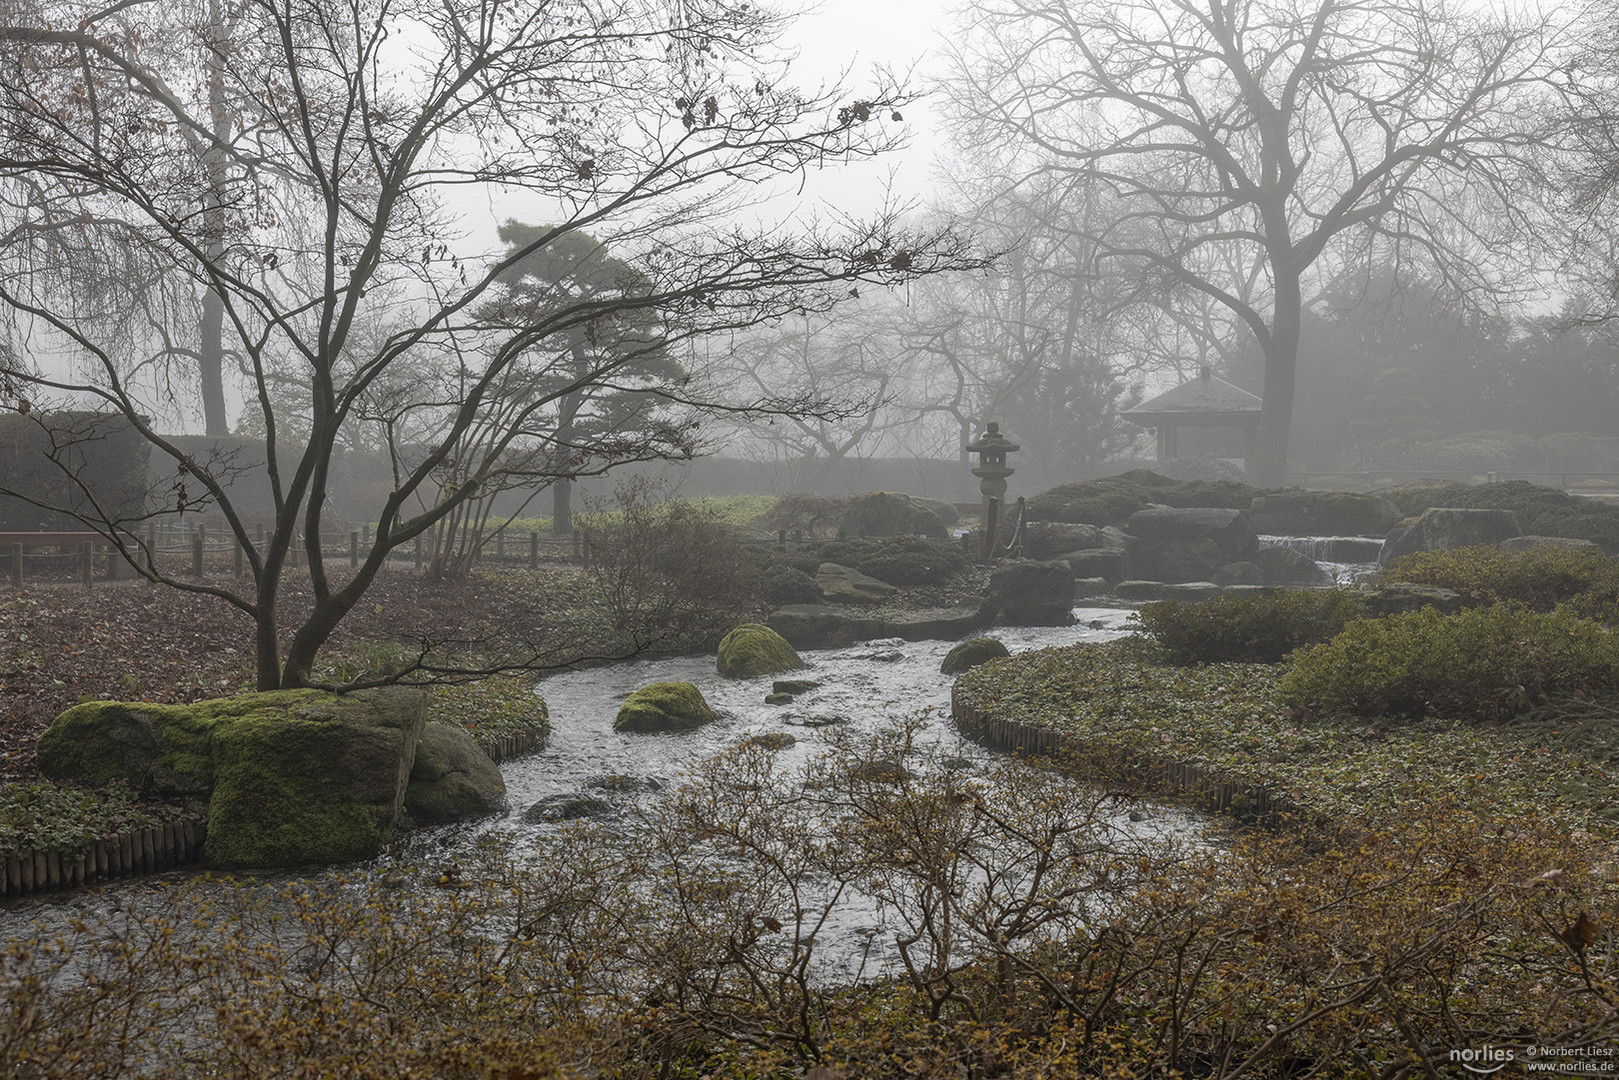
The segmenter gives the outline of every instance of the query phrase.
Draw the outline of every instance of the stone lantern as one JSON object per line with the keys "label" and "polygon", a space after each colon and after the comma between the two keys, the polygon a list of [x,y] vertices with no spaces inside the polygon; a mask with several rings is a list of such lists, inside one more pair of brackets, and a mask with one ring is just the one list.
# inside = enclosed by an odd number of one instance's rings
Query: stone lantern
{"label": "stone lantern", "polygon": [[1007,466],[1007,454],[1021,448],[1002,435],[996,422],[989,422],[983,435],[966,447],[969,452],[979,455],[979,467],[972,469],[973,474],[981,478],[980,488],[985,500],[987,521],[989,499],[1003,500],[1007,487],[1007,479],[1015,470]]}

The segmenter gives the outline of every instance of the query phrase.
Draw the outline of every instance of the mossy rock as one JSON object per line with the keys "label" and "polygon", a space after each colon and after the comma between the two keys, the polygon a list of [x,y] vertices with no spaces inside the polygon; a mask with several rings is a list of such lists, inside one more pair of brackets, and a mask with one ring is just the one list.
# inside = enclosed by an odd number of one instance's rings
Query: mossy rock
{"label": "mossy rock", "polygon": [[696,686],[688,682],[663,682],[651,684],[631,694],[620,709],[614,723],[614,730],[632,732],[652,732],[690,729],[711,722],[716,716]]}
{"label": "mossy rock", "polygon": [[118,779],[152,795],[207,797],[208,830],[203,854],[211,865],[228,868],[303,865],[373,857],[400,819],[407,783],[425,720],[425,697],[417,690],[390,688],[339,696],[312,690],[252,694],[182,705],[105,702],[89,703],[64,712],[40,740],[40,767],[51,777],[105,784]]}
{"label": "mossy rock", "polygon": [[988,637],[975,637],[953,647],[945,657],[940,668],[941,673],[953,675],[969,670],[993,659],[1010,656],[1010,652],[1004,644],[996,639]]}
{"label": "mossy rock", "polygon": [[793,648],[779,633],[762,624],[748,623],[735,628],[718,645],[717,668],[719,674],[728,678],[749,678],[802,668],[806,666]]}
{"label": "mossy rock", "polygon": [[417,747],[405,795],[404,809],[417,824],[441,824],[498,813],[505,809],[505,786],[499,769],[471,735],[463,729],[440,723],[426,723]]}

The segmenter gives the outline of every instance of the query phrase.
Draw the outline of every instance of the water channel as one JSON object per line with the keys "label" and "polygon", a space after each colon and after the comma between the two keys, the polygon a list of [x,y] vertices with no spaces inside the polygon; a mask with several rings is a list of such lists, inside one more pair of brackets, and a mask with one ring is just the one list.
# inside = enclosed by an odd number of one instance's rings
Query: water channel
{"label": "water channel", "polygon": [[[951,677],[940,674],[940,662],[955,642],[886,639],[836,649],[803,651],[806,668],[790,675],[820,684],[783,706],[764,703],[771,679],[731,680],[718,677],[712,655],[653,658],[551,676],[536,687],[548,707],[552,731],[543,749],[503,764],[509,812],[468,827],[422,831],[409,846],[448,863],[488,832],[505,833],[520,850],[526,838],[569,826],[569,819],[582,812],[611,827],[635,828],[637,805],[678,787],[684,774],[699,762],[753,737],[786,733],[793,739],[780,753],[783,766],[802,764],[831,748],[834,733],[864,735],[909,717],[919,721],[918,748],[955,756],[967,770],[992,752],[962,740],[949,716]],[[32,936],[85,915],[104,915],[110,909],[137,920],[164,880],[197,873],[194,868],[0,904],[0,940]],[[719,719],[691,732],[631,735],[612,730],[621,700],[639,687],[666,680],[697,684]],[[840,906],[821,949],[832,978],[892,970],[894,959],[876,938],[881,917],[870,902],[856,895]],[[1013,652],[1113,639],[1130,632],[1132,608],[1081,607],[1066,627],[999,627],[991,632]],[[1197,816],[1174,808],[1136,806],[1121,809],[1108,827],[1132,834],[1196,836],[1205,830]],[[260,881],[299,883],[329,871],[260,874]],[[1351,580],[1366,567],[1324,564],[1338,581]]]}

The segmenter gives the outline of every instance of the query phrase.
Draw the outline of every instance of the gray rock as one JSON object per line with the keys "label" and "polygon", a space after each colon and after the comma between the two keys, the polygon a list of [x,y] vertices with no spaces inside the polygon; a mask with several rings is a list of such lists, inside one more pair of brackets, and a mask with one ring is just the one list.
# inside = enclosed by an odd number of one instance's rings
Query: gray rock
{"label": "gray rock", "polygon": [[882,621],[828,605],[788,605],[771,612],[766,624],[778,632],[796,649],[810,649],[842,647],[858,641],[884,636]]}
{"label": "gray rock", "polygon": [[991,573],[988,588],[990,600],[995,605],[1000,620],[1011,625],[1067,625],[1071,620],[1075,591],[1073,574],[1067,562],[1041,562],[1029,560],[1013,560],[1002,564]]}
{"label": "gray rock", "polygon": [[1331,574],[1306,555],[1286,547],[1263,547],[1254,553],[1250,561],[1259,567],[1262,575],[1261,584],[1321,586],[1333,584]]}
{"label": "gray rock", "polygon": [[1192,603],[1214,598],[1221,594],[1221,586],[1213,582],[1165,583],[1159,599]]}
{"label": "gray rock", "polygon": [[1164,583],[1156,581],[1142,580],[1128,580],[1116,584],[1113,588],[1113,594],[1120,599],[1149,601],[1161,599],[1164,589]]}
{"label": "gray rock", "polygon": [[1007,657],[1011,655],[1005,644],[996,639],[988,637],[975,637],[953,647],[947,654],[941,664],[940,671],[944,674],[959,674],[994,659]]}
{"label": "gray rock", "polygon": [[778,750],[790,748],[796,745],[797,739],[794,735],[784,732],[770,732],[748,736],[742,740],[741,745],[750,746],[756,746],[769,750]]}
{"label": "gray rock", "polygon": [[505,786],[499,769],[468,732],[460,728],[438,723],[427,723],[418,744],[405,794],[404,809],[417,824],[442,824],[501,812],[505,807]]}
{"label": "gray rock", "polygon": [[828,562],[819,564],[814,582],[827,600],[834,603],[873,604],[883,601],[898,591],[896,587],[850,567]]}
{"label": "gray rock", "polygon": [[995,606],[987,601],[978,605],[923,609],[902,613],[880,623],[880,632],[871,636],[896,637],[909,641],[953,639],[991,624],[995,615]]}
{"label": "gray rock", "polygon": [[1431,507],[1416,518],[1401,522],[1388,534],[1378,556],[1379,564],[1386,565],[1401,556],[1421,551],[1444,550],[1469,546],[1493,546],[1504,540],[1522,535],[1515,513],[1511,510]]}
{"label": "gray rock", "polygon": [[1097,526],[1085,524],[1040,521],[1028,523],[1024,533],[1024,556],[1036,560],[1048,560],[1062,557],[1063,552],[1103,547],[1101,531]]}
{"label": "gray rock", "polygon": [[1264,574],[1260,567],[1252,562],[1244,561],[1228,564],[1221,568],[1212,577],[1213,581],[1222,586],[1247,585],[1264,585]]}
{"label": "gray rock", "polygon": [[773,681],[772,693],[799,694],[818,688],[822,685],[820,681],[808,679],[783,679]]}
{"label": "gray rock", "polygon": [[1382,536],[1398,523],[1402,516],[1397,506],[1382,496],[1349,492],[1300,491],[1277,493],[1254,498],[1247,513],[1253,526],[1260,533],[1296,536]]}
{"label": "gray rock", "polygon": [[554,823],[598,817],[608,814],[613,810],[610,803],[598,797],[582,794],[564,794],[546,797],[527,808],[522,815],[523,822],[533,824]]}
{"label": "gray rock", "polygon": [[764,703],[771,705],[784,705],[793,703],[796,699],[792,693],[772,692],[764,696]]}
{"label": "gray rock", "polygon": [[942,539],[947,538],[948,530],[941,518],[925,505],[907,495],[887,492],[874,492],[857,498],[846,512],[841,522],[841,532],[852,538],[903,535],[921,535]]}
{"label": "gray rock", "polygon": [[1104,595],[1109,592],[1111,586],[1105,578],[1099,577],[1076,577],[1074,581],[1076,599],[1091,598]]}
{"label": "gray rock", "polygon": [[960,513],[954,504],[940,500],[915,496],[911,496],[912,500],[917,504],[934,513],[947,528],[954,526],[960,521]]}
{"label": "gray rock", "polygon": [[811,715],[792,716],[785,718],[784,722],[791,725],[809,728],[819,728],[849,724],[848,718],[831,714],[809,714]]}
{"label": "gray rock", "polygon": [[1526,535],[1504,539],[1496,545],[1500,550],[1510,552],[1520,552],[1542,547],[1556,547],[1574,550],[1589,550],[1601,552],[1603,547],[1593,541],[1586,539],[1533,535]]}
{"label": "gray rock", "polygon": [[1130,561],[1128,552],[1118,547],[1096,547],[1065,552],[1056,557],[1069,565],[1070,571],[1075,578],[1102,578],[1112,584],[1130,578]]}
{"label": "gray rock", "polygon": [[1158,579],[1169,582],[1206,581],[1220,568],[1232,562],[1249,561],[1259,549],[1258,536],[1243,512],[1229,509],[1209,508],[1153,508],[1133,513],[1126,523],[1126,530],[1142,542],[1146,553],[1146,568]]}

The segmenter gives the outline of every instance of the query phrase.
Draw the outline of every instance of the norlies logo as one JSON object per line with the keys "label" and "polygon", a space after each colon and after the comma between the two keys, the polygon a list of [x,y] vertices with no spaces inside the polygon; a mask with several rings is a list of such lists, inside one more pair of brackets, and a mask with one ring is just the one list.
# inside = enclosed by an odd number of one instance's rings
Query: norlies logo
{"label": "norlies logo", "polygon": [[1449,1052],[1449,1060],[1472,1073],[1484,1075],[1495,1073],[1517,1059],[1516,1053],[1513,1049],[1492,1047],[1487,1045],[1481,1048],[1453,1049]]}

